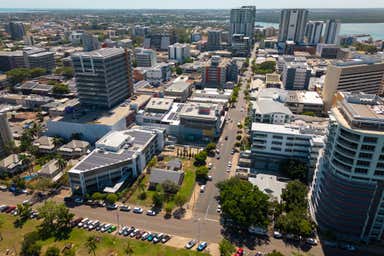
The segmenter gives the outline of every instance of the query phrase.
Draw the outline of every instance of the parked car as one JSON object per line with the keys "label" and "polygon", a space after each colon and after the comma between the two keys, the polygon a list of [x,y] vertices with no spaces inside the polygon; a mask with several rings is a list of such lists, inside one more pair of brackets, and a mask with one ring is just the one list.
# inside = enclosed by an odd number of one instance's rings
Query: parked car
{"label": "parked car", "polygon": [[103,232],[105,232],[109,230],[112,225],[110,224],[105,224],[101,229],[100,231]]}
{"label": "parked car", "polygon": [[112,233],[112,232],[116,231],[117,227],[113,225],[112,224],[108,230],[107,229],[108,233]]}
{"label": "parked car", "polygon": [[208,175],[208,180],[211,181],[213,180],[213,177],[210,175]]}
{"label": "parked car", "polygon": [[317,245],[317,240],[313,238],[307,238],[306,241],[306,243],[313,246]]}
{"label": "parked car", "polygon": [[125,205],[122,205],[119,207],[120,211],[126,211],[127,212],[131,210],[131,208],[130,207]]}
{"label": "parked car", "polygon": [[152,210],[147,210],[146,215],[151,216],[156,216],[157,215],[156,211]]}
{"label": "parked car", "polygon": [[107,204],[106,207],[108,210],[115,210],[119,207],[115,204]]}
{"label": "parked car", "polygon": [[140,239],[145,232],[146,231],[141,231],[137,232],[137,234],[135,236],[136,239]]}
{"label": "parked car", "polygon": [[16,209],[16,206],[9,206],[5,211],[5,213],[10,213]]}
{"label": "parked car", "polygon": [[103,223],[101,224],[97,227],[96,226],[96,231],[101,231],[102,227],[103,229],[106,224],[104,223]]}
{"label": "parked car", "polygon": [[8,207],[7,205],[1,205],[0,208],[0,212],[4,212]]}
{"label": "parked car", "polygon": [[199,251],[203,251],[207,246],[208,245],[207,242],[202,242],[198,245],[197,250]]}
{"label": "parked car", "polygon": [[78,227],[83,227],[84,224],[88,221],[90,220],[87,218],[85,218],[83,219],[82,220],[78,225]]}
{"label": "parked car", "polygon": [[143,241],[148,239],[148,238],[151,233],[150,232],[146,232],[142,235],[141,240],[143,240]]}
{"label": "parked car", "polygon": [[0,185],[0,191],[7,191],[8,189],[6,185]]}
{"label": "parked car", "polygon": [[276,231],[274,231],[273,234],[274,238],[279,239],[283,238],[283,236],[280,232]]}
{"label": "parked car", "polygon": [[238,248],[236,251],[235,256],[243,256],[244,254],[244,250],[242,248]]}
{"label": "parked car", "polygon": [[153,233],[149,235],[147,239],[147,241],[151,241],[149,242],[153,241],[154,237],[158,235],[155,233]]}
{"label": "parked car", "polygon": [[203,184],[200,188],[200,192],[203,193],[205,192],[206,186],[204,185]]}
{"label": "parked car", "polygon": [[142,214],[143,213],[143,209],[139,207],[134,207],[133,212],[137,214]]}
{"label": "parked car", "polygon": [[153,243],[157,243],[161,241],[161,240],[164,235],[165,234],[161,233],[159,234],[153,238]]}
{"label": "parked car", "polygon": [[79,204],[79,205],[84,203],[84,200],[81,198],[75,198],[74,202],[77,204]]}
{"label": "parked car", "polygon": [[168,242],[171,238],[171,236],[169,235],[164,235],[161,240],[162,243],[164,243]]}
{"label": "parked car", "polygon": [[139,232],[139,229],[137,229],[133,230],[130,234],[130,237],[135,237],[138,232]]}
{"label": "parked car", "polygon": [[119,235],[123,235],[124,231],[128,229],[128,227],[127,226],[123,226],[119,231],[118,233]]}
{"label": "parked car", "polygon": [[83,218],[82,217],[78,217],[80,218],[77,218],[71,222],[71,227],[75,227],[81,222]]}

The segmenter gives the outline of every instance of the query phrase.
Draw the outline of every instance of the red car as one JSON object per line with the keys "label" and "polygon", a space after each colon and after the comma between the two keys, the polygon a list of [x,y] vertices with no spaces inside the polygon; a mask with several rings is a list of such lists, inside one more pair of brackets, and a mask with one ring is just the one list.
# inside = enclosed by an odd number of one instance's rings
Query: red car
{"label": "red car", "polygon": [[238,248],[234,256],[243,256],[244,254],[244,250],[242,248]]}
{"label": "red car", "polygon": [[5,212],[6,213],[10,213],[17,208],[15,207],[17,206],[9,206]]}

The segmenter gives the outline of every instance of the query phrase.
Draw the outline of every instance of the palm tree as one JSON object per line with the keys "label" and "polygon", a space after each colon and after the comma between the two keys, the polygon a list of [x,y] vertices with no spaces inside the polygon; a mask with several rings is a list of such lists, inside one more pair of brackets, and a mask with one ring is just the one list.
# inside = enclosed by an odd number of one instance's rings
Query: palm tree
{"label": "palm tree", "polygon": [[93,235],[88,237],[85,245],[86,246],[88,250],[88,254],[92,254],[91,253],[95,256],[96,254],[97,244],[97,240],[96,236]]}
{"label": "palm tree", "polygon": [[53,139],[53,144],[56,146],[54,147],[58,147],[62,145],[63,143],[63,139],[59,137],[55,136]]}
{"label": "palm tree", "polygon": [[40,137],[43,129],[43,126],[39,123],[34,122],[31,129],[32,130],[32,134],[36,137],[38,137],[36,138]]}
{"label": "palm tree", "polygon": [[131,245],[130,241],[128,240],[125,248],[124,249],[125,254],[128,256],[129,256],[133,255],[134,251],[132,246]]}
{"label": "palm tree", "polygon": [[63,170],[66,166],[66,162],[60,155],[57,159],[57,163],[60,170]]}

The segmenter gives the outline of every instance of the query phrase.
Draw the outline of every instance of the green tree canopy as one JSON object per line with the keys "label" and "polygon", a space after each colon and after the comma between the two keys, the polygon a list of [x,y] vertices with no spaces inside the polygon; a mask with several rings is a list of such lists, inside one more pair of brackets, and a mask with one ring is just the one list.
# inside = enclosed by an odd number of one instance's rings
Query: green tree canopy
{"label": "green tree canopy", "polygon": [[105,198],[106,202],[110,204],[114,204],[116,201],[117,203],[118,197],[116,194],[108,194]]}
{"label": "green tree canopy", "polygon": [[294,159],[289,159],[281,161],[280,166],[280,171],[281,171],[286,174],[289,178],[294,179],[298,179],[302,181],[302,182],[306,182],[308,169],[307,164],[302,161]]}
{"label": "green tree canopy", "polygon": [[201,166],[206,165],[207,153],[207,151],[203,150],[201,151],[195,155],[195,159],[194,164],[196,166]]}
{"label": "green tree canopy", "polygon": [[242,180],[237,177],[234,177],[230,179],[217,184],[218,189],[219,187],[223,215],[227,218],[231,219],[233,223],[241,229],[247,229],[251,226],[265,227],[268,225],[269,197],[261,191],[255,186],[253,186],[250,182]]}
{"label": "green tree canopy", "polygon": [[297,180],[293,181],[292,181],[287,184],[286,188],[283,189],[282,195],[281,197],[284,203],[286,212],[288,212],[297,208],[303,209],[307,209],[307,197],[308,189],[306,185]]}
{"label": "green tree canopy", "polygon": [[234,245],[229,241],[226,239],[222,239],[220,243],[219,244],[220,256],[230,256],[234,253],[236,249]]}
{"label": "green tree canopy", "polygon": [[45,254],[45,256],[59,256],[60,254],[60,249],[56,247],[52,246],[48,248]]}
{"label": "green tree canopy", "polygon": [[43,205],[38,208],[39,214],[43,219],[39,227],[39,230],[43,237],[47,237],[54,236],[60,238],[64,238],[68,235],[71,230],[71,224],[70,226],[71,221],[75,214],[70,213],[68,208],[64,204],[60,204],[50,200],[49,201],[45,201]]}
{"label": "green tree canopy", "polygon": [[208,175],[209,171],[208,167],[204,166],[200,166],[196,168],[196,179],[199,180],[206,180],[208,179]]}

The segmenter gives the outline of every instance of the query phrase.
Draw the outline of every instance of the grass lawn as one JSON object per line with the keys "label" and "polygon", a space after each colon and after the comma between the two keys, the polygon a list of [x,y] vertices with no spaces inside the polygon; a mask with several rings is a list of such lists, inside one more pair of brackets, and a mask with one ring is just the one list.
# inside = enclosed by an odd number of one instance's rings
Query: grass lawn
{"label": "grass lawn", "polygon": [[[183,168],[185,172],[184,180],[177,194],[181,194],[189,200],[193,192],[196,178],[195,168],[192,160],[183,159]],[[138,197],[141,193],[140,189],[136,189],[136,191],[132,195],[128,201],[129,204],[136,205],[140,205],[148,207],[152,206],[152,197],[155,191],[146,190],[147,195],[146,199],[142,200]],[[148,173],[142,181],[148,188],[149,180],[149,175]],[[164,206],[168,204],[175,207],[175,203],[171,199],[171,201],[165,203]]]}
{"label": "grass lawn", "polygon": [[[119,236],[94,232],[90,232],[80,229],[74,229],[67,240],[59,241],[55,241],[53,238],[40,242],[42,246],[42,256],[48,247],[55,246],[62,250],[66,244],[73,244],[73,248],[78,256],[89,255],[85,244],[88,237],[92,234],[100,238],[100,242],[97,244],[96,255],[104,256],[113,255],[126,255],[124,251],[128,242],[135,252],[131,255],[144,256],[154,256],[158,255],[165,256],[171,256],[175,255],[180,256],[207,255],[209,254],[198,253],[195,251],[190,251],[171,247],[160,244],[153,244],[139,240],[127,238],[123,238]],[[0,217],[3,221],[3,225],[0,229],[3,239],[0,243],[0,255],[4,255],[3,252],[7,249],[15,249],[18,253],[20,250],[20,246],[23,239],[23,235],[34,230],[38,224],[38,221],[34,220],[28,220],[22,229],[18,229],[14,228],[13,223],[16,217],[1,214]]]}

